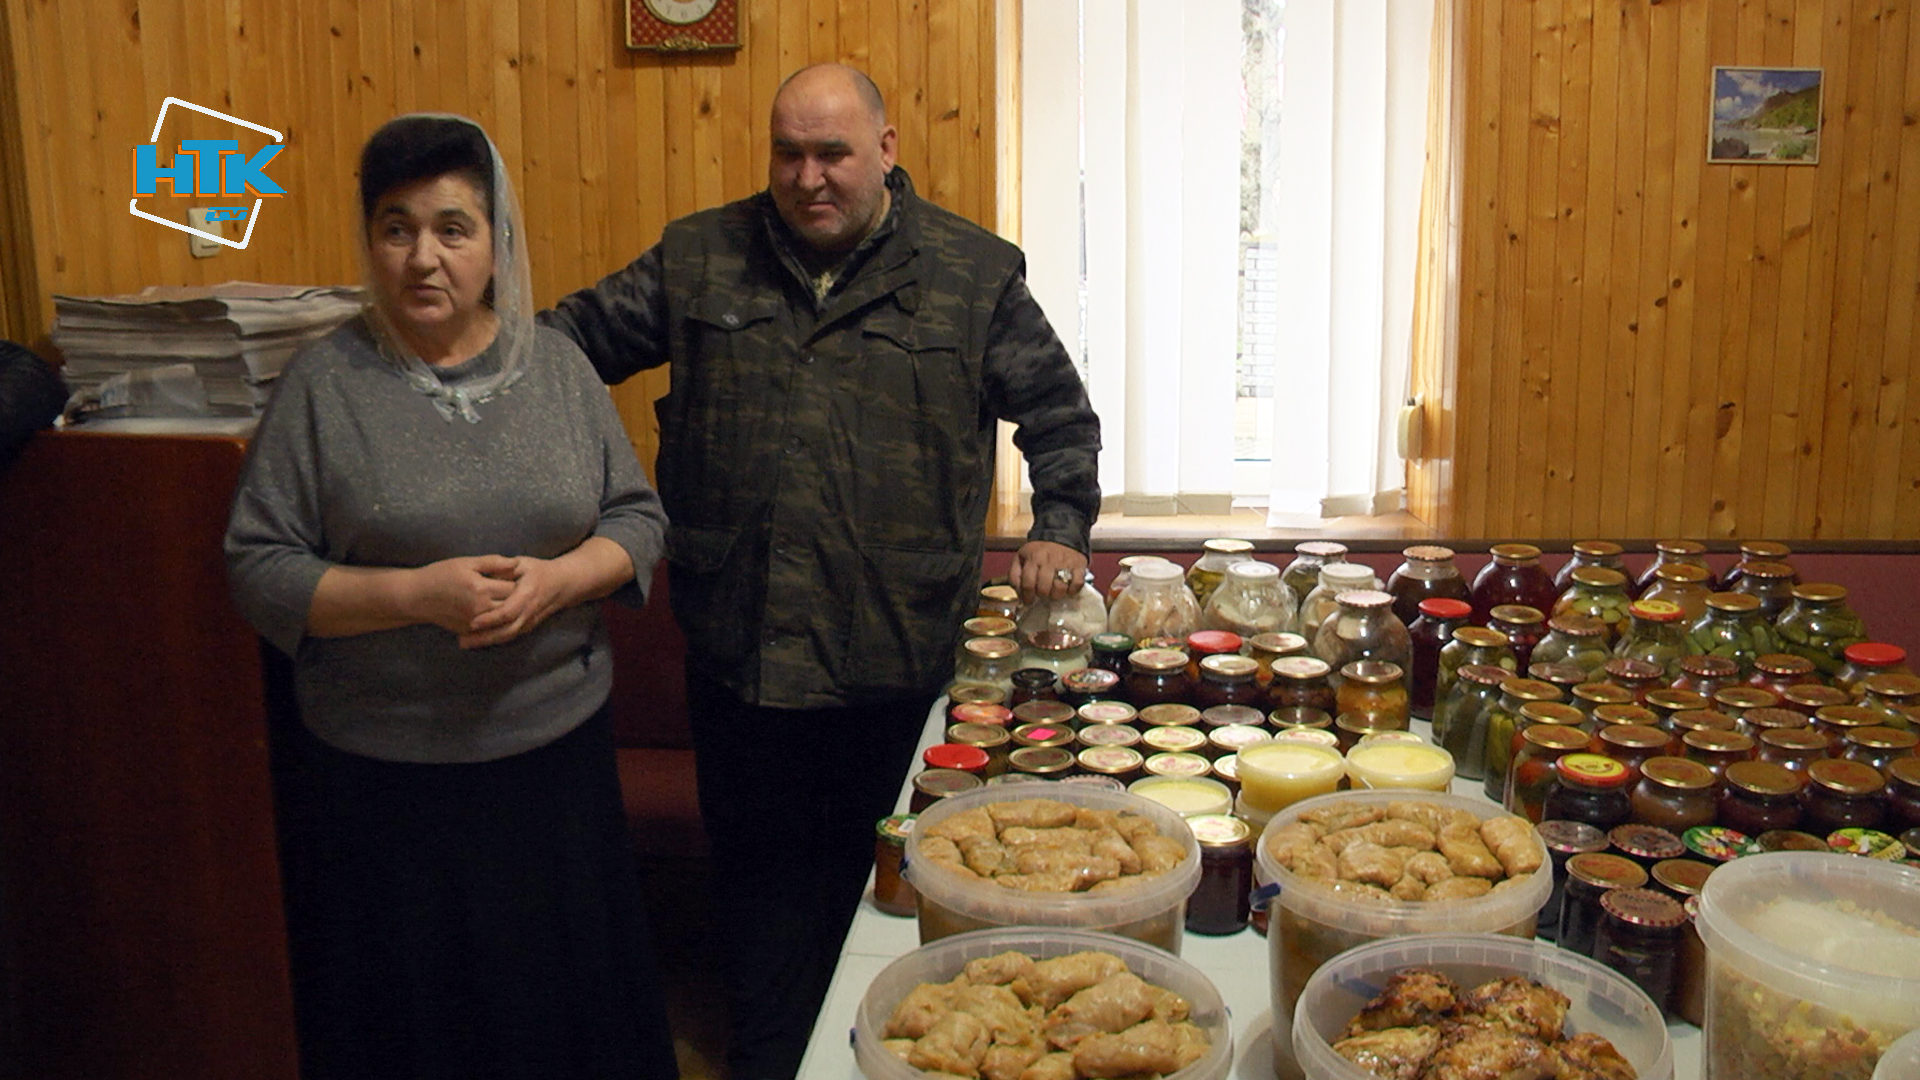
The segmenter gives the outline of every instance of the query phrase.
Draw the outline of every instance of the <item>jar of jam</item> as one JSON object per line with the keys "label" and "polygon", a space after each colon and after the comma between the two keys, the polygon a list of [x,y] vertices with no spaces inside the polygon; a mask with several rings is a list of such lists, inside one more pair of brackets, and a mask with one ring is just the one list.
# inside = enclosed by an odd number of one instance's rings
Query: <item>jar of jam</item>
{"label": "jar of jam", "polygon": [[1890,762],[1886,771],[1887,823],[1890,830],[1904,832],[1920,827],[1920,757],[1904,757]]}
{"label": "jar of jam", "polygon": [[1557,936],[1567,879],[1567,862],[1574,855],[1604,852],[1609,844],[1606,834],[1593,826],[1579,822],[1544,820],[1535,827],[1548,852],[1553,878],[1552,891],[1537,916],[1537,935],[1550,940]]}
{"label": "jar of jam", "polygon": [[1260,710],[1246,705],[1230,704],[1213,705],[1203,710],[1200,717],[1201,730],[1210,732],[1224,726],[1248,726],[1259,728],[1263,725],[1265,718]]}
{"label": "jar of jam", "polygon": [[1597,754],[1573,753],[1561,757],[1554,763],[1556,782],[1546,795],[1544,802],[1544,817],[1563,820],[1581,821],[1607,830],[1627,822],[1633,814],[1628,789],[1630,774],[1620,762]]}
{"label": "jar of jam", "polygon": [[1436,706],[1432,729],[1435,741],[1449,751],[1456,763],[1456,776],[1466,779],[1483,779],[1488,725],[1492,712],[1500,706],[1500,685],[1509,677],[1509,671],[1494,665],[1469,665],[1460,669],[1459,678],[1450,691]]}
{"label": "jar of jam", "polygon": [[1679,604],[1669,601],[1642,598],[1629,605],[1629,628],[1614,652],[1617,656],[1648,663],[1662,670],[1662,678],[1670,681],[1679,675],[1678,661],[1688,653],[1684,633],[1684,615]]}
{"label": "jar of jam", "polygon": [[1808,728],[1811,723],[1811,718],[1797,711],[1783,708],[1754,708],[1740,714],[1736,729],[1758,740],[1766,731]]}
{"label": "jar of jam", "polygon": [[1750,737],[1733,730],[1704,729],[1688,731],[1682,738],[1685,756],[1706,765],[1715,775],[1717,784],[1723,782],[1726,769],[1733,763],[1752,760],[1756,752],[1755,743]]}
{"label": "jar of jam", "polygon": [[[1610,702],[1592,709],[1592,730],[1596,733],[1608,726],[1621,725],[1644,726],[1659,729],[1659,717],[1649,709],[1635,704]],[[1606,686],[1618,689],[1610,684],[1586,684],[1590,687]]]}
{"label": "jar of jam", "polygon": [[1920,708],[1920,678],[1912,675],[1883,673],[1870,676],[1858,685],[1858,689],[1864,692],[1859,705],[1879,713],[1885,726],[1903,730],[1910,726],[1908,717],[1911,709]]}
{"label": "jar of jam", "polygon": [[1109,631],[1094,635],[1090,640],[1090,667],[1110,671],[1123,678],[1129,673],[1128,657],[1137,648],[1134,639],[1127,634]]}
{"label": "jar of jam", "polygon": [[1267,724],[1278,731],[1293,729],[1331,729],[1333,717],[1322,710],[1299,707],[1290,707],[1282,709],[1276,709],[1268,714]]}
{"label": "jar of jam", "polygon": [[1610,850],[1614,853],[1630,859],[1651,873],[1656,864],[1666,860],[1681,860],[1687,852],[1679,836],[1661,827],[1638,823],[1627,823],[1608,831]]}
{"label": "jar of jam", "polygon": [[[1739,542],[1739,558],[1723,580],[1723,587],[1733,588],[1745,574],[1752,563],[1761,561],[1786,564],[1792,553],[1788,545],[1766,540],[1748,540]],[[1798,575],[1788,566],[1790,578],[1797,583]]]}
{"label": "jar of jam", "polygon": [[874,906],[885,914],[910,917],[916,913],[917,895],[901,873],[905,844],[916,820],[916,815],[902,814],[885,817],[876,824],[873,898]]}
{"label": "jar of jam", "polygon": [[1155,728],[1176,727],[1196,727],[1200,725],[1202,715],[1199,709],[1184,703],[1163,703],[1139,709],[1136,716],[1136,722],[1145,732]]}
{"label": "jar of jam", "polygon": [[1851,704],[1853,700],[1848,693],[1835,687],[1814,683],[1794,685],[1782,694],[1782,707],[1793,709],[1811,717],[1821,709],[1829,706]]}
{"label": "jar of jam", "polygon": [[1476,620],[1485,622],[1494,607],[1508,604],[1525,605],[1543,612],[1549,610],[1558,595],[1551,577],[1540,565],[1540,549],[1531,543],[1501,543],[1490,548],[1491,559],[1475,576],[1469,593]]}
{"label": "jar of jam", "polygon": [[1681,749],[1667,732],[1643,725],[1625,724],[1613,724],[1595,731],[1591,746],[1594,751],[1614,759],[1625,765],[1633,776],[1638,777],[1645,762],[1654,757],[1672,754]]}
{"label": "jar of jam", "polygon": [[1335,692],[1331,680],[1331,670],[1325,661],[1313,656],[1300,655],[1276,659],[1272,665],[1273,678],[1269,688],[1268,702],[1272,708],[1305,707],[1317,709],[1332,714],[1338,710]]}
{"label": "jar of jam", "polygon": [[1668,728],[1673,735],[1684,743],[1686,736],[1697,731],[1737,732],[1737,722],[1729,715],[1711,710],[1694,710],[1673,714],[1669,719]]}
{"label": "jar of jam", "polygon": [[1838,584],[1808,583],[1794,587],[1792,603],[1777,621],[1775,628],[1782,651],[1810,659],[1823,678],[1831,678],[1843,668],[1845,648],[1868,640],[1863,623],[1847,602],[1848,591]]}
{"label": "jar of jam", "polygon": [[[1690,897],[1698,896],[1706,880],[1715,869],[1714,865],[1686,857],[1682,855],[1659,861],[1650,868],[1651,886],[1660,890],[1677,901],[1683,902]],[[1673,843],[1684,852],[1684,846],[1676,836]]]}
{"label": "jar of jam", "polygon": [[1179,726],[1153,727],[1143,733],[1141,743],[1149,753],[1175,753],[1201,755],[1210,745],[1207,734],[1196,727]]}
{"label": "jar of jam", "polygon": [[1108,745],[1095,745],[1079,750],[1075,756],[1078,769],[1083,775],[1106,777],[1122,786],[1140,778],[1143,774],[1144,757],[1138,750],[1130,746]]}
{"label": "jar of jam", "polygon": [[1125,682],[1125,697],[1137,710],[1161,703],[1187,703],[1192,695],[1193,685],[1188,675],[1186,654],[1176,649],[1139,649],[1128,656],[1129,673]]}
{"label": "jar of jam", "polygon": [[1717,814],[1720,823],[1753,836],[1759,836],[1771,831],[1796,829],[1801,819],[1800,794],[1805,782],[1802,776],[1777,764],[1755,760],[1737,762],[1727,766]]}
{"label": "jar of jam", "polygon": [[913,777],[909,799],[909,811],[914,814],[920,814],[943,798],[980,788],[983,784],[982,777],[973,773],[952,769],[933,768],[921,770]]}
{"label": "jar of jam", "polygon": [[1246,927],[1249,920],[1249,900],[1253,885],[1253,833],[1246,822],[1226,814],[1189,816],[1186,821],[1199,845],[1201,871],[1199,881],[1187,902],[1185,927],[1190,932],[1212,935],[1233,934]]}
{"label": "jar of jam", "polygon": [[1445,697],[1453,685],[1461,668],[1474,665],[1501,667],[1509,676],[1519,670],[1516,657],[1505,634],[1482,627],[1464,626],[1453,631],[1452,639],[1441,648],[1435,684],[1436,703]]}
{"label": "jar of jam", "polygon": [[1792,686],[1818,682],[1820,677],[1815,674],[1811,661],[1792,654],[1775,652],[1759,656],[1754,662],[1754,670],[1747,680],[1751,687],[1780,695]]}
{"label": "jar of jam", "polygon": [[1379,730],[1407,728],[1409,720],[1408,697],[1403,678],[1403,670],[1398,664],[1376,660],[1362,660],[1348,663],[1341,670],[1341,681],[1336,694],[1337,715],[1356,714],[1367,718],[1369,728]]}
{"label": "jar of jam", "polygon": [[1420,601],[1419,614],[1409,626],[1410,658],[1408,685],[1411,713],[1422,718],[1430,718],[1435,701],[1440,650],[1451,640],[1454,631],[1466,626],[1472,609],[1465,601],[1440,597]]}
{"label": "jar of jam", "polygon": [[1406,728],[1392,726],[1379,718],[1360,713],[1343,713],[1335,718],[1332,729],[1338,750],[1343,754],[1351,750],[1366,736],[1386,732],[1405,732]]}
{"label": "jar of jam", "polygon": [[1176,777],[1207,777],[1211,771],[1212,763],[1201,754],[1182,752],[1162,752],[1148,756],[1143,767],[1145,774],[1153,776]]}
{"label": "jar of jam", "polygon": [[1846,735],[1840,751],[1840,757],[1872,766],[1884,774],[1894,759],[1913,756],[1920,737],[1914,731],[1883,727],[1870,727],[1850,730]]}
{"label": "jar of jam", "polygon": [[1674,730],[1671,719],[1675,713],[1705,711],[1710,709],[1710,699],[1692,691],[1669,688],[1658,688],[1646,693],[1643,703],[1645,707],[1653,711],[1659,718],[1658,726],[1670,731]]}
{"label": "jar of jam", "polygon": [[1031,723],[1015,727],[1010,734],[1010,741],[1015,748],[1039,747],[1070,747],[1076,742],[1076,733],[1069,724]]}
{"label": "jar of jam", "polygon": [[1533,662],[1533,654],[1547,632],[1546,617],[1542,610],[1526,604],[1504,604],[1495,606],[1488,616],[1486,628],[1505,635],[1516,660],[1516,672],[1527,672]]}
{"label": "jar of jam", "polygon": [[1003,725],[963,722],[951,725],[946,732],[947,743],[976,748],[985,755],[986,761],[979,773],[984,780],[1005,773],[1007,765],[1007,755],[1010,750],[1010,733]]}
{"label": "jar of jam", "polygon": [[1589,738],[1580,728],[1548,724],[1537,724],[1524,729],[1520,735],[1521,745],[1514,756],[1504,803],[1506,809],[1536,823],[1543,820],[1545,799],[1555,782],[1554,762],[1566,754],[1585,752]]}
{"label": "jar of jam", "polygon": [[1057,726],[1071,731],[1077,718],[1077,709],[1057,700],[1035,700],[1015,706],[1012,711],[1012,724],[1015,729],[1025,726],[1036,725]]}
{"label": "jar of jam", "polygon": [[1138,713],[1132,706],[1118,700],[1097,700],[1081,705],[1076,711],[1076,722],[1082,728],[1090,726],[1122,726],[1138,730]]}
{"label": "jar of jam", "polygon": [[1880,713],[1861,705],[1835,705],[1821,708],[1813,716],[1813,728],[1828,736],[1831,741],[1831,753],[1837,753],[1844,744],[1848,732],[1869,727],[1882,726],[1882,718]]}
{"label": "jar of jam", "polygon": [[1529,702],[1558,702],[1562,696],[1558,688],[1538,680],[1510,678],[1500,683],[1501,696],[1498,704],[1488,712],[1482,769],[1483,792],[1491,801],[1503,801],[1515,736],[1521,725],[1520,709]]}
{"label": "jar of jam", "polygon": [[1014,671],[1010,677],[1011,688],[1007,703],[1012,707],[1017,708],[1024,703],[1034,701],[1058,701],[1057,672],[1045,667],[1026,666]]}
{"label": "jar of jam", "polygon": [[1105,669],[1088,667],[1065,672],[1059,677],[1058,696],[1061,701],[1077,708],[1093,701],[1118,699],[1120,678],[1117,673]]}
{"label": "jar of jam", "polygon": [[1828,850],[1825,840],[1803,831],[1795,830],[1772,830],[1755,837],[1755,846],[1762,852],[1791,851],[1818,851],[1823,852]]}
{"label": "jar of jam", "polygon": [[1074,752],[1064,746],[1023,746],[1010,752],[1008,759],[1010,773],[1019,773],[1043,779],[1056,780],[1070,774],[1076,763]]}
{"label": "jar of jam", "polygon": [[1739,684],[1742,665],[1734,658],[1715,655],[1700,654],[1683,657],[1679,663],[1681,674],[1672,681],[1672,688],[1691,691],[1709,699],[1720,690]]}
{"label": "jar of jam", "polygon": [[1567,875],[1556,940],[1558,946],[1591,957],[1602,913],[1600,898],[1612,890],[1644,887],[1649,879],[1646,871],[1628,859],[1604,852],[1575,854],[1567,860]]}
{"label": "jar of jam", "polygon": [[1806,770],[1807,783],[1802,793],[1804,830],[1823,836],[1844,827],[1878,829],[1886,816],[1886,779],[1879,771],[1860,763],[1841,759],[1810,762]]}
{"label": "jar of jam", "polygon": [[1570,584],[1573,572],[1582,567],[1602,567],[1624,573],[1623,548],[1617,543],[1601,540],[1575,541],[1571,546],[1571,556],[1555,573],[1553,580],[1555,589],[1563,593]]}
{"label": "jar of jam", "polygon": [[1660,570],[1664,567],[1676,565],[1687,565],[1695,567],[1704,572],[1703,583],[1711,588],[1714,583],[1711,568],[1707,561],[1705,546],[1697,541],[1687,540],[1660,540],[1655,543],[1655,559],[1635,580],[1635,595],[1644,594],[1656,581]]}
{"label": "jar of jam", "polygon": [[1780,764],[1794,771],[1802,772],[1813,762],[1827,759],[1833,741],[1830,736],[1812,727],[1767,730],[1758,737],[1757,756],[1759,760]]}
{"label": "jar of jam", "polygon": [[1634,694],[1635,703],[1643,703],[1646,694],[1661,685],[1665,675],[1664,669],[1650,663],[1625,657],[1617,656],[1604,665],[1605,680],[1621,686]]}
{"label": "jar of jam", "polygon": [[1687,922],[1683,907],[1673,899],[1649,888],[1618,889],[1604,894],[1599,901],[1603,914],[1596,935],[1593,958],[1625,976],[1661,1006],[1664,1017],[1673,992],[1675,970],[1681,939],[1681,929]]}
{"label": "jar of jam", "polygon": [[1282,658],[1308,654],[1309,645],[1305,638],[1294,632],[1271,632],[1255,635],[1247,640],[1246,654],[1255,659],[1258,666],[1256,681],[1263,687],[1268,686],[1273,680],[1272,663]]}
{"label": "jar of jam", "polygon": [[1661,828],[1679,836],[1694,826],[1712,824],[1716,813],[1715,779],[1709,769],[1697,762],[1673,756],[1657,756],[1646,760],[1641,766],[1639,779],[1630,793],[1632,821]]}
{"label": "jar of jam", "polygon": [[1200,675],[1200,662],[1211,655],[1239,655],[1245,642],[1239,634],[1224,630],[1199,630],[1188,634],[1185,639],[1185,651],[1188,656],[1188,675],[1198,681]]}
{"label": "jar of jam", "polygon": [[1833,676],[1832,685],[1857,699],[1866,693],[1859,686],[1869,677],[1880,674],[1912,674],[1906,663],[1906,651],[1899,646],[1880,642],[1861,642],[1848,646],[1843,653],[1843,665]]}
{"label": "jar of jam", "polygon": [[1403,562],[1388,578],[1385,591],[1393,597],[1392,611],[1403,624],[1412,624],[1420,614],[1420,605],[1427,599],[1439,598],[1466,601],[1469,595],[1469,586],[1454,563],[1455,553],[1451,549],[1434,545],[1417,545],[1403,550]]}
{"label": "jar of jam", "polygon": [[1214,654],[1203,657],[1199,664],[1199,681],[1192,691],[1192,704],[1204,710],[1212,707],[1230,705],[1252,708],[1265,703],[1268,693],[1255,682],[1259,664],[1252,658],[1235,654]]}
{"label": "jar of jam", "polygon": [[1628,607],[1632,601],[1627,592],[1627,579],[1620,571],[1602,567],[1588,567],[1573,571],[1569,585],[1554,604],[1551,614],[1554,618],[1576,613],[1591,618],[1601,623],[1605,647],[1610,650],[1627,632],[1629,621]]}

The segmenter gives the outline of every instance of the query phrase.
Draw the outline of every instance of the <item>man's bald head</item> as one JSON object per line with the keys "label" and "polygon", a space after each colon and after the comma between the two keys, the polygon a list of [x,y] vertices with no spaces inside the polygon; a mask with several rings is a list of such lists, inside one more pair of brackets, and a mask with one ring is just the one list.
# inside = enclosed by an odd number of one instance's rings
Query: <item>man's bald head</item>
{"label": "man's bald head", "polygon": [[822,63],[801,68],[792,73],[782,81],[774,99],[774,109],[779,110],[782,98],[792,86],[797,91],[815,89],[823,80],[835,80],[852,89],[866,107],[876,127],[884,127],[886,123],[886,111],[883,97],[878,87],[868,75],[856,68],[838,63]]}

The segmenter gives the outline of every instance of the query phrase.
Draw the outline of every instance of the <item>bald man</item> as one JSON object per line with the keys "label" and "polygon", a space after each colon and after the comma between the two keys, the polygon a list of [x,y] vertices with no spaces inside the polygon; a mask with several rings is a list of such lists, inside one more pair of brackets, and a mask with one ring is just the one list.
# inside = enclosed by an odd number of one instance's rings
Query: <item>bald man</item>
{"label": "bald man", "polygon": [[793,1076],[872,858],[875,822],[891,810],[928,712],[949,678],[961,623],[976,606],[997,419],[1012,421],[1030,468],[1034,524],[1013,562],[1012,579],[1028,596],[1063,596],[1081,581],[1098,500],[1099,424],[1068,355],[1026,287],[1018,248],[919,198],[896,160],[898,134],[871,79],[851,67],[818,64],[789,75],[773,101],[768,188],[755,196],[670,223],[657,246],[595,286],[567,297],[542,320],[574,338],[609,384],[670,362],[672,391],[656,405],[662,436],[655,478],[668,513],[671,603],[688,640],[687,679],[702,811],[727,890],[717,899],[730,923],[731,1080]]}

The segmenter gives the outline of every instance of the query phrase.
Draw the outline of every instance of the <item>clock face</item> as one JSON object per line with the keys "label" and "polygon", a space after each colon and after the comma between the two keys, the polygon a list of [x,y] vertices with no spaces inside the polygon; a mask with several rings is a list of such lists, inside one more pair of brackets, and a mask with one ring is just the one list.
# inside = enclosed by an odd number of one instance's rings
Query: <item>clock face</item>
{"label": "clock face", "polygon": [[706,17],[713,12],[720,0],[644,0],[647,10],[663,21],[678,25],[692,24]]}

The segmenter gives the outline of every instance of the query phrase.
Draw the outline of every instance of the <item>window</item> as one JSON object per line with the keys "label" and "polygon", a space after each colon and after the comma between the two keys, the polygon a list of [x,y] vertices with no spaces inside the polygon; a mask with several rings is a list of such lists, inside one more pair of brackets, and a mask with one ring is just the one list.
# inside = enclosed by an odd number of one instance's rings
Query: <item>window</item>
{"label": "window", "polygon": [[1129,514],[1224,513],[1232,505],[1267,507],[1270,525],[1314,524],[1322,517],[1398,509],[1403,469],[1396,451],[1396,422],[1405,398],[1421,171],[1425,150],[1432,0],[1081,0],[1024,4],[1021,87],[1022,231],[1032,289],[1081,363],[1106,436],[1100,478],[1110,506]]}

